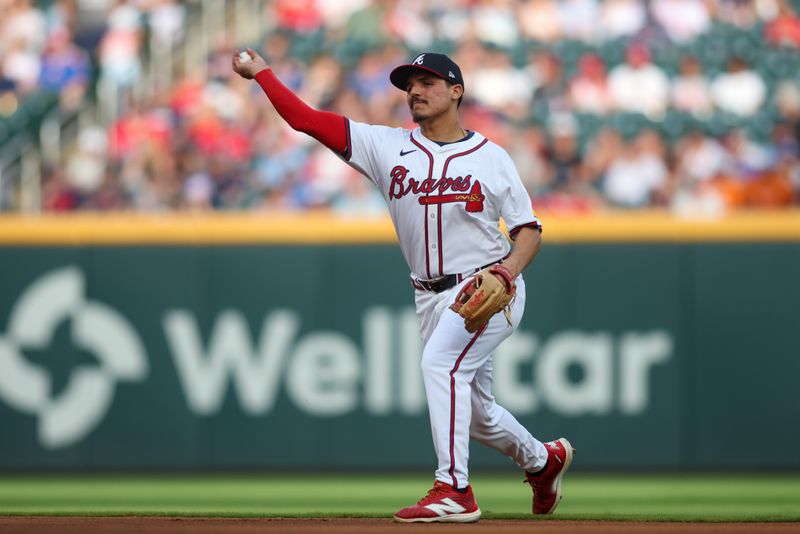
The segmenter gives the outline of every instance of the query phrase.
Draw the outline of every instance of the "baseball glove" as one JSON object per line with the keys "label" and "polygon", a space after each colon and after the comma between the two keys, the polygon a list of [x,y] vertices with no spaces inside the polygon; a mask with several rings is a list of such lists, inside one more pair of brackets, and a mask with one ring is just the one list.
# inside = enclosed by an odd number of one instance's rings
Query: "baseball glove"
{"label": "baseball glove", "polygon": [[513,276],[509,270],[501,265],[493,265],[475,274],[470,282],[465,285],[458,294],[450,308],[464,318],[466,330],[473,333],[484,327],[493,316],[503,310],[510,326],[510,307],[516,291],[516,287]]}

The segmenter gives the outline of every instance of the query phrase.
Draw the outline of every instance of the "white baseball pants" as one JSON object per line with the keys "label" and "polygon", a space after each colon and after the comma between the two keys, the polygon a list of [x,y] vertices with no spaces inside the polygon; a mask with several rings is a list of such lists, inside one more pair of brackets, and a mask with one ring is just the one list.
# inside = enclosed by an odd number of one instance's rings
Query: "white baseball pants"
{"label": "white baseball pants", "polygon": [[449,308],[459,291],[471,278],[442,293],[418,290],[414,293],[424,346],[421,366],[428,405],[434,445],[438,460],[435,478],[458,488],[467,487],[468,480],[469,438],[474,439],[499,451],[513,460],[524,470],[534,471],[544,466],[548,454],[543,444],[535,438],[505,409],[497,404],[492,393],[493,352],[499,344],[513,333],[522,318],[526,296],[524,280],[519,276],[516,281],[517,293],[512,309],[510,327],[503,312],[496,314],[483,331],[473,334],[466,331],[463,319]]}

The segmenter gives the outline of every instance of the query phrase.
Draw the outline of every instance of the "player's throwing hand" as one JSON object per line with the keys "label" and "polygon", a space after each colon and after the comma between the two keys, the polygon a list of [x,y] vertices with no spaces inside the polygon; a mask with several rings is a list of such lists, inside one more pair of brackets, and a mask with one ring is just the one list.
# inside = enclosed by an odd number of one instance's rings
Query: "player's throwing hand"
{"label": "player's throwing hand", "polygon": [[[268,66],[263,58],[253,50],[251,48],[247,48],[242,52],[237,52],[233,54],[232,61],[233,70],[242,77],[246,79],[253,79],[258,72],[267,68]],[[242,55],[243,53],[250,57],[250,61],[243,60]]]}

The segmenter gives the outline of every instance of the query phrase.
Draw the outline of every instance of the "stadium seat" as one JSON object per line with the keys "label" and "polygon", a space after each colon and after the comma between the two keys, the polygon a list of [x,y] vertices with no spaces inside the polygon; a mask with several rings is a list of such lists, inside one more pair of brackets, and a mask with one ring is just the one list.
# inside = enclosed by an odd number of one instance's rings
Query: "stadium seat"
{"label": "stadium seat", "polygon": [[663,120],[659,125],[659,128],[665,136],[669,142],[673,142],[687,132],[691,126],[692,120],[689,114],[675,110],[668,110]]}
{"label": "stadium seat", "polygon": [[597,51],[606,64],[606,65],[610,67],[624,62],[625,56],[625,49],[626,45],[624,40],[620,39],[604,41],[599,47]]}
{"label": "stadium seat", "polygon": [[638,113],[621,112],[623,113],[617,113],[612,116],[609,123],[611,127],[618,131],[623,138],[629,139],[636,135],[647,122],[646,118],[642,115]]}

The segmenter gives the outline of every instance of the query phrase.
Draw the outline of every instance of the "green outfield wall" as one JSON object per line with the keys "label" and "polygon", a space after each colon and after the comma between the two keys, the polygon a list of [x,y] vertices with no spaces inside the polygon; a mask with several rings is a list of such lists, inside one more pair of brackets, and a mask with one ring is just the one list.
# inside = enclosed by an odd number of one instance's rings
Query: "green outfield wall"
{"label": "green outfield wall", "polygon": [[[418,364],[420,345],[407,270],[396,244],[117,245],[0,246],[0,470],[215,469],[307,469],[433,468],[434,456]],[[540,439],[567,436],[579,450],[576,467],[589,469],[800,468],[800,241],[773,242],[549,243],[525,275],[529,296],[521,328],[495,356],[495,394]],[[477,444],[472,445],[472,467],[511,467],[510,461]]]}

